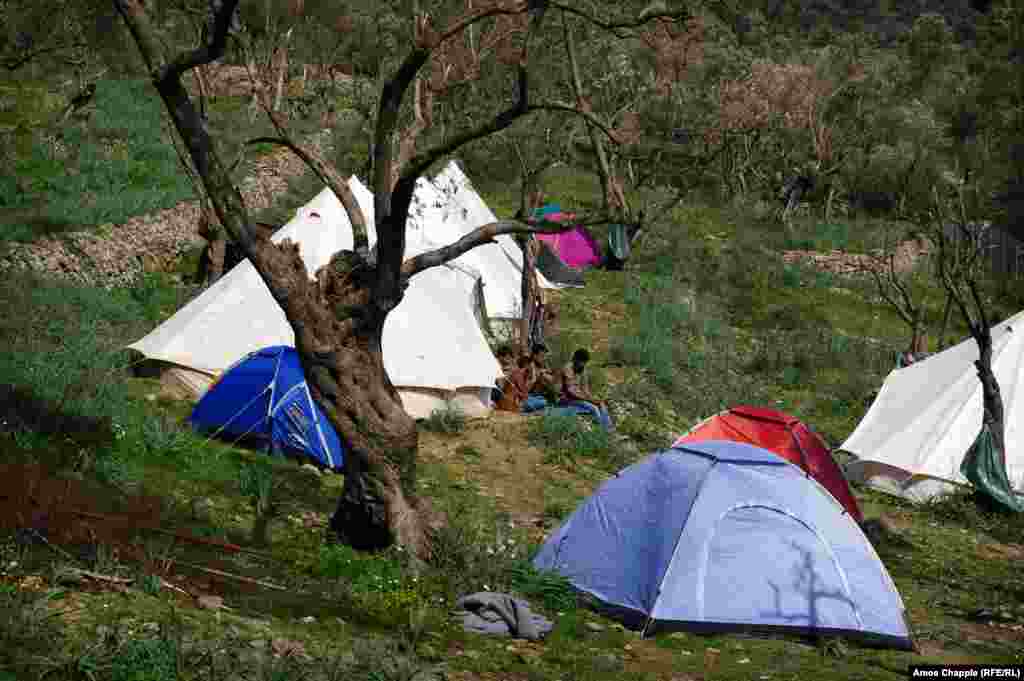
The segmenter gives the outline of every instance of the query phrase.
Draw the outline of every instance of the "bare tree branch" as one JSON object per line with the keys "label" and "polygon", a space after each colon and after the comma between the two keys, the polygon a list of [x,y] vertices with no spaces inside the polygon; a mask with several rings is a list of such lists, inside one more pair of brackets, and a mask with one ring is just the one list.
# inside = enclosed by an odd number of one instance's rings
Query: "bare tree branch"
{"label": "bare tree branch", "polygon": [[[115,5],[129,29],[145,63],[154,77],[154,84],[163,99],[177,131],[188,150],[197,173],[203,178],[204,186],[221,222],[250,258],[254,254],[257,238],[248,223],[248,215],[243,198],[237,188],[230,181],[229,174],[214,152],[212,140],[180,80],[181,72],[169,67],[158,40],[158,32],[148,14],[143,0],[115,0]],[[188,54],[203,56],[208,62],[222,57],[226,44],[222,39],[194,50]],[[238,0],[226,0],[218,16],[220,23],[228,22]],[[189,60],[181,55],[174,63],[182,64]]]}
{"label": "bare tree branch", "polygon": [[250,69],[249,76],[258,87],[254,88],[262,108],[278,134],[279,138],[257,138],[246,143],[264,142],[286,147],[302,160],[331,191],[338,197],[345,209],[353,229],[353,250],[364,257],[369,254],[368,233],[365,216],[348,183],[338,172],[317,150],[298,143],[289,134],[285,117],[271,106],[268,94],[268,89]]}
{"label": "bare tree branch", "polygon": [[567,104],[553,102],[543,104],[529,105],[519,114],[516,106],[511,107],[487,123],[473,130],[467,131],[453,137],[444,144],[416,155],[411,161],[403,176],[413,177],[413,181],[435,162],[453,153],[463,146],[469,143],[500,131],[508,127],[519,118],[535,112],[548,111],[561,112],[578,116],[598,128],[612,141],[616,141],[613,131],[591,113],[580,110]]}
{"label": "bare tree branch", "polygon": [[604,21],[574,6],[558,2],[547,2],[549,8],[558,9],[566,13],[575,15],[602,29],[610,32],[619,38],[627,38],[631,36],[622,29],[638,28],[655,19],[686,20],[692,16],[688,10],[683,10],[675,12],[644,11],[635,19],[627,21]]}
{"label": "bare tree branch", "polygon": [[548,221],[535,225],[531,225],[513,220],[500,220],[479,227],[453,243],[421,254],[407,260],[402,265],[401,274],[405,280],[422,271],[448,262],[483,244],[493,242],[498,235],[509,234],[560,233],[574,228],[576,223],[568,222],[561,223]]}
{"label": "bare tree branch", "polygon": [[[406,58],[395,77],[383,87],[374,147],[374,182],[376,219],[388,221],[394,209],[403,219],[407,214],[417,180],[431,163],[472,140],[500,131],[528,112],[529,91],[528,72],[529,47],[532,37],[539,28],[544,13],[533,13],[530,17],[523,54],[517,68],[517,101],[509,108],[487,124],[463,134],[432,150],[415,155],[406,167],[402,168],[397,181],[391,186],[392,162],[391,140],[396,130],[401,101],[420,68],[425,64],[432,50],[445,40],[456,35],[476,21],[491,15],[520,13],[527,10],[528,3],[521,0],[507,7],[496,6],[457,21],[438,37],[425,26],[420,32],[417,48]],[[401,275],[405,241],[405,230],[403,224],[391,229],[378,229],[378,271],[381,278],[379,292],[384,299]]]}
{"label": "bare tree branch", "polygon": [[326,186],[339,198],[345,209],[353,228],[353,250],[365,257],[369,253],[368,232],[365,217],[350,186],[331,164],[327,162],[317,150],[299,144],[287,137],[262,137],[249,140],[245,144],[267,143],[287,148],[307,165]]}
{"label": "bare tree branch", "polygon": [[[589,124],[585,124],[598,161],[598,177],[601,185],[604,207],[610,213],[612,209],[613,201],[617,198],[613,192],[613,181],[611,168],[605,148],[594,127]],[[562,12],[563,33],[566,51],[570,67],[572,89],[579,109],[589,113],[583,91],[582,81],[575,49],[575,42],[566,13]],[[621,210],[626,210],[623,196]]]}
{"label": "bare tree branch", "polygon": [[373,154],[375,209],[379,216],[387,213],[391,187],[390,180],[394,175],[392,154],[390,142],[397,129],[399,114],[404,97],[420,70],[428,61],[433,50],[446,41],[458,35],[475,23],[492,16],[521,14],[527,7],[525,0],[520,0],[507,6],[493,6],[465,16],[454,22],[441,33],[434,32],[423,18],[418,19],[417,37],[415,47],[405,58],[392,79],[384,84],[378,109],[378,123],[374,140]]}
{"label": "bare tree branch", "polygon": [[[238,4],[238,0],[225,0],[215,13],[213,19],[213,25],[209,43],[203,44],[187,53],[183,53],[163,67],[158,77],[162,80],[169,77],[177,77],[197,66],[208,64],[223,55],[226,45],[232,17]],[[129,4],[140,0],[126,0]]]}

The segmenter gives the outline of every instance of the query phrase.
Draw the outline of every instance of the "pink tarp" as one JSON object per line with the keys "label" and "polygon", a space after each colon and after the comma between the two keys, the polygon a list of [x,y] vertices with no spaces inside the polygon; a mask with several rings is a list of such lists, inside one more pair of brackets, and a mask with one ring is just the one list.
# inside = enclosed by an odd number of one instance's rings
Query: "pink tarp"
{"label": "pink tarp", "polygon": [[[581,269],[599,265],[601,261],[599,245],[590,233],[582,225],[578,225],[571,230],[555,234],[536,234],[537,238],[545,242],[565,264],[572,268]],[[560,222],[574,219],[575,215],[570,213],[552,212],[544,215],[545,220]]]}

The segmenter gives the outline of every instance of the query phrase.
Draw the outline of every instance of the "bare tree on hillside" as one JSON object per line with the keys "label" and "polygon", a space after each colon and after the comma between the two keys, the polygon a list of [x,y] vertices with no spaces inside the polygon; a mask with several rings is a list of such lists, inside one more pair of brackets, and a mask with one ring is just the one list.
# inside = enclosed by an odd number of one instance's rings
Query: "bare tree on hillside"
{"label": "bare tree on hillside", "polygon": [[[660,129],[653,144],[648,141],[652,126],[643,113],[645,102],[651,99],[667,102],[688,68],[701,60],[703,19],[695,14],[684,17],[657,17],[636,34],[640,44],[653,55],[653,84],[635,73],[633,59],[625,54],[609,50],[607,45],[595,44],[586,52],[577,37],[585,27],[568,15],[562,17],[563,42],[569,73],[569,94],[580,109],[593,113],[601,109],[594,100],[608,99],[604,114],[596,114],[614,134],[609,139],[590,121],[580,121],[587,142],[575,145],[587,150],[589,166],[596,176],[601,190],[603,211],[609,221],[628,225],[630,241],[634,241],[642,234],[644,223],[652,224],[651,215],[663,217],[677,204],[687,189],[681,186],[666,199],[652,204],[645,192],[654,178],[665,179],[659,169],[670,175],[678,167],[669,160],[673,155],[667,140],[668,130]],[[691,170],[702,165],[699,159],[689,158],[686,163]]]}
{"label": "bare tree on hillside", "polygon": [[926,328],[928,302],[926,280],[930,275],[922,266],[915,262],[907,262],[908,256],[900,251],[910,242],[898,240],[890,244],[887,238],[882,247],[870,254],[861,256],[858,271],[872,277],[878,295],[899,317],[909,328],[910,336],[907,352],[913,354],[927,352]]}
{"label": "bare tree on hillside", "polygon": [[[421,558],[430,558],[433,532],[444,521],[416,491],[417,432],[384,368],[381,344],[386,317],[401,301],[411,278],[429,268],[439,266],[502,234],[559,231],[563,226],[532,227],[511,219],[483,225],[452,244],[407,259],[405,230],[416,182],[433,164],[472,142],[500,132],[521,118],[544,110],[585,118],[608,136],[610,130],[592,114],[567,103],[532,99],[536,73],[531,73],[531,52],[545,45],[540,35],[546,14],[562,8],[590,21],[597,31],[626,31],[659,14],[623,16],[627,2],[596,16],[554,1],[522,0],[474,1],[473,8],[453,17],[440,29],[426,11],[414,11],[415,30],[402,48],[406,53],[389,77],[383,78],[371,147],[376,246],[370,250],[366,219],[342,175],[317,152],[302,146],[289,135],[287,117],[267,106],[266,112],[278,135],[273,141],[297,154],[341,200],[353,226],[354,250],[340,252],[310,280],[296,244],[286,241],[276,245],[256,233],[245,205],[181,81],[184,74],[223,55],[229,24],[239,0],[224,0],[208,41],[182,54],[166,54],[143,0],[115,0],[198,172],[218,218],[254,266],[294,329],[296,347],[313,396],[346,442],[345,485],[331,524],[342,540],[358,549],[375,549],[397,542]],[[506,52],[513,92],[510,106],[485,117],[482,105],[464,125],[427,146],[394,144],[402,125],[403,106],[421,73],[437,53],[462,41],[470,28],[499,17],[519,18],[527,27],[514,49]],[[484,102],[504,104],[508,101],[489,89],[478,93]]]}
{"label": "bare tree on hillside", "polygon": [[[949,202],[940,198],[938,191],[933,189],[933,207],[930,217],[930,237],[935,244],[937,275],[948,295],[959,311],[979,349],[979,358],[974,363],[982,386],[983,406],[983,425],[988,428],[1000,457],[1005,476],[1005,423],[1004,406],[998,381],[993,371],[993,342],[991,331],[993,324],[990,315],[991,303],[982,292],[981,277],[985,263],[984,247],[978,231],[980,223],[968,221],[968,210],[963,188],[958,193],[954,208],[949,210]],[[957,236],[950,236],[944,227],[951,223],[957,230]]]}

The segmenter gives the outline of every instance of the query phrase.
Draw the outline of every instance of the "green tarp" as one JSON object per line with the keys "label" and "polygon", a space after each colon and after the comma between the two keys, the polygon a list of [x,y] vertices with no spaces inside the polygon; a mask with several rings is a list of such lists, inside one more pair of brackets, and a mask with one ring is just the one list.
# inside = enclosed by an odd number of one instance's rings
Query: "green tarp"
{"label": "green tarp", "polygon": [[1004,455],[995,445],[992,434],[987,425],[983,424],[981,433],[966,454],[960,466],[960,471],[974,486],[977,490],[1002,506],[1017,512],[1024,512],[1024,500],[1013,492],[1011,485],[1007,476]]}
{"label": "green tarp", "polygon": [[630,257],[631,249],[629,239],[627,233],[626,226],[622,224],[613,224],[609,226],[609,234],[608,238],[609,242],[610,255],[622,261],[626,261]]}

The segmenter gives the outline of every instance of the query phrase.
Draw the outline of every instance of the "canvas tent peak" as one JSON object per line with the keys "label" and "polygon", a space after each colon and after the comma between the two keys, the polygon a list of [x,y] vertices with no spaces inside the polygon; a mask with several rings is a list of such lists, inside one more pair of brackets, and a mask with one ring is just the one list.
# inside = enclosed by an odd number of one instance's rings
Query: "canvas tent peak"
{"label": "canvas tent peak", "polygon": [[795,417],[776,410],[750,406],[736,406],[721,412],[701,422],[676,440],[674,446],[706,440],[729,440],[758,446],[779,455],[803,470],[829,491],[836,498],[858,523],[863,521],[863,515],[840,466],[834,460],[827,445],[821,437],[808,426]]}
{"label": "canvas tent peak", "polygon": [[831,495],[796,466],[767,450],[736,442],[715,440],[695,443],[656,452],[603,483],[546,541],[533,561],[536,569],[556,571],[595,601],[598,607],[646,636],[665,631],[725,632],[737,631],[846,636],[873,644],[907,650],[913,648],[904,605],[890,576],[861,528]]}
{"label": "canvas tent peak", "polygon": [[[451,160],[431,181],[447,200],[446,218],[453,224],[458,224],[461,230],[456,239],[483,225],[497,221],[498,219],[474,188],[472,183],[457,161]],[[486,244],[474,250],[480,252],[478,257],[485,257],[494,264],[495,268],[501,267],[507,278],[514,271],[516,281],[521,281],[521,275],[524,264],[522,251],[511,235],[505,234],[496,237],[495,244]],[[563,287],[547,279],[542,272],[538,272],[539,286],[544,289],[559,289]],[[499,264],[501,259],[497,257],[498,252],[513,265],[511,270]]]}
{"label": "canvas tent peak", "polygon": [[[961,469],[964,458],[981,433],[983,408],[982,389],[974,363],[980,355],[974,338],[967,338],[959,344],[905,367],[890,372],[867,413],[840,448],[858,458],[846,466],[846,473],[853,480],[916,501],[922,501],[963,488],[968,482]],[[1024,494],[1024,311],[992,327],[992,369],[999,384],[1004,406],[1006,471],[1010,485],[1017,495]]]}
{"label": "canvas tent peak", "polygon": [[[436,248],[453,243],[480,225],[469,225],[460,206],[460,196],[456,193],[445,193],[433,182],[420,178],[417,183],[407,222],[407,235],[431,247]],[[485,310],[489,319],[508,320],[519,318],[521,309],[521,274],[497,243],[482,244],[449,263],[454,267],[461,267],[477,273],[482,283]]]}
{"label": "canvas tent peak", "polygon": [[[382,342],[385,367],[408,413],[422,419],[451,400],[471,416],[485,416],[491,411],[490,393],[502,370],[489,347],[475,315],[480,282],[464,268],[453,265],[430,268],[412,278],[401,304],[387,316]],[[282,311],[250,262],[246,259],[144,337],[128,346],[158,365],[163,380],[180,384],[191,397],[201,396],[218,375],[248,353],[273,345],[294,346],[294,334]],[[327,187],[296,211],[295,217],[271,237],[276,244],[287,238],[295,242],[311,277],[340,250],[353,248],[352,227],[342,203]],[[376,243],[372,194],[355,176],[348,181],[367,220],[370,246]],[[407,237],[407,254],[411,256],[432,247],[414,234]]]}

